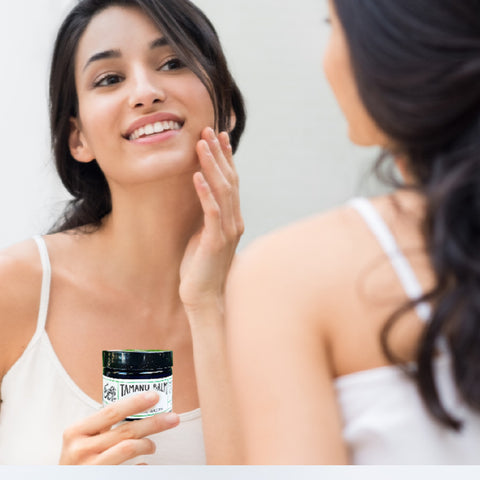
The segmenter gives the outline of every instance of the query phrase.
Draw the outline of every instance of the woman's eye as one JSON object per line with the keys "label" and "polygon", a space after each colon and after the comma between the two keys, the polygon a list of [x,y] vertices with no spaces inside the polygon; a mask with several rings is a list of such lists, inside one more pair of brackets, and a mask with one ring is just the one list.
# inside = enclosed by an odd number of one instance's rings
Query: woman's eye
{"label": "woman's eye", "polygon": [[180,69],[184,67],[184,65],[180,59],[176,58],[173,58],[167,61],[168,62],[163,63],[159,70],[164,71],[176,70]]}
{"label": "woman's eye", "polygon": [[113,85],[120,82],[122,78],[118,75],[114,74],[108,74],[103,76],[94,83],[95,88],[96,87],[104,87]]}

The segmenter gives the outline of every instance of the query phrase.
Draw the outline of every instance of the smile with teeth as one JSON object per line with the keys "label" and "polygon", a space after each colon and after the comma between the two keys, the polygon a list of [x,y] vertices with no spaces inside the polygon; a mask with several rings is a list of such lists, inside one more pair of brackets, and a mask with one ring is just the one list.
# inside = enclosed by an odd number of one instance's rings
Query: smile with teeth
{"label": "smile with teeth", "polygon": [[173,121],[164,121],[162,122],[157,122],[153,124],[148,124],[136,130],[129,136],[129,140],[132,141],[142,137],[162,133],[166,131],[175,130],[181,130],[181,124],[177,122]]}

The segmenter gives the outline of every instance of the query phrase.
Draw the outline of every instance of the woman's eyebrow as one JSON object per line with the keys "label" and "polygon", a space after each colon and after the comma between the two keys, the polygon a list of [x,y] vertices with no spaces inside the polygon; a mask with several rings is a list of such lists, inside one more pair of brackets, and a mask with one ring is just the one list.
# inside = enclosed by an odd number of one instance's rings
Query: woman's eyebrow
{"label": "woman's eyebrow", "polygon": [[120,58],[121,54],[120,50],[108,50],[100,52],[99,52],[91,56],[86,63],[83,69],[83,71],[92,63],[99,60],[114,58]]}
{"label": "woman's eyebrow", "polygon": [[[105,59],[118,58],[122,56],[120,50],[111,49],[105,51],[99,52],[91,56],[86,63],[83,69],[83,71],[93,62]],[[163,37],[159,37],[150,43],[149,48],[152,49],[168,46],[168,41]]]}
{"label": "woman's eyebrow", "polygon": [[153,49],[161,47],[168,46],[169,44],[165,37],[160,37],[150,43],[150,49]]}

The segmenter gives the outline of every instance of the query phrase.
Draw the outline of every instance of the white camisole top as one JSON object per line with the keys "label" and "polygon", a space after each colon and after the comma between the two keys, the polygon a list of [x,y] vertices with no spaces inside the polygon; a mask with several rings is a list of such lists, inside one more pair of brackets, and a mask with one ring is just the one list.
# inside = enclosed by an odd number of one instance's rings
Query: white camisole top
{"label": "white camisole top", "polygon": [[[34,237],[39,249],[43,272],[40,304],[36,331],[22,355],[4,376],[1,386],[0,427],[0,464],[19,465],[36,465],[57,464],[61,453],[63,431],[72,424],[87,417],[100,409],[101,405],[85,394],[68,375],[59,360],[51,344],[45,328],[48,310],[51,274],[51,269],[46,245],[42,237]],[[200,409],[192,411],[180,414],[180,424],[174,428],[150,437],[157,445],[155,454],[138,458],[126,463],[171,464],[206,464]]]}
{"label": "white camisole top", "polygon": [[[454,385],[449,354],[442,342],[439,346],[441,352],[435,366],[435,373],[442,399],[447,409],[464,422],[463,429],[458,433],[443,426],[431,417],[424,405],[414,382],[398,367],[388,366],[358,372],[336,378],[335,385],[337,396],[343,418],[343,436],[349,450],[351,464],[480,464],[480,415],[472,410],[462,402]],[[390,260],[409,299],[419,299],[422,294],[422,289],[409,263],[398,247],[396,241],[383,220],[371,203],[364,198],[357,198],[350,203],[363,218]],[[415,311],[422,321],[428,321],[430,317],[430,305],[421,302]]]}

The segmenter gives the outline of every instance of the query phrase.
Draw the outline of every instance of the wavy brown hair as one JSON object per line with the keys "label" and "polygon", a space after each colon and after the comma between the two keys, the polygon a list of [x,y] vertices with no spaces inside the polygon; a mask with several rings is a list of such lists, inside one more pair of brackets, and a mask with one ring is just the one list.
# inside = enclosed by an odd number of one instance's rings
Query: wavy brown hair
{"label": "wavy brown hair", "polygon": [[[414,375],[422,397],[431,414],[442,423],[454,429],[461,428],[461,420],[444,407],[434,375],[434,360],[440,337],[445,339],[452,355],[455,382],[462,397],[474,409],[480,410],[480,0],[333,0],[347,38],[354,74],[361,98],[371,116],[404,156],[408,159],[409,168],[416,178],[415,189],[425,197],[427,208],[423,232],[437,284],[421,299],[431,301],[434,307],[431,319],[424,331],[417,354],[417,366]],[[388,345],[389,331],[403,313],[414,307],[417,301],[398,309],[386,323],[382,336],[382,346],[391,361],[397,360]],[[390,157],[387,152],[381,157],[380,164]]]}

